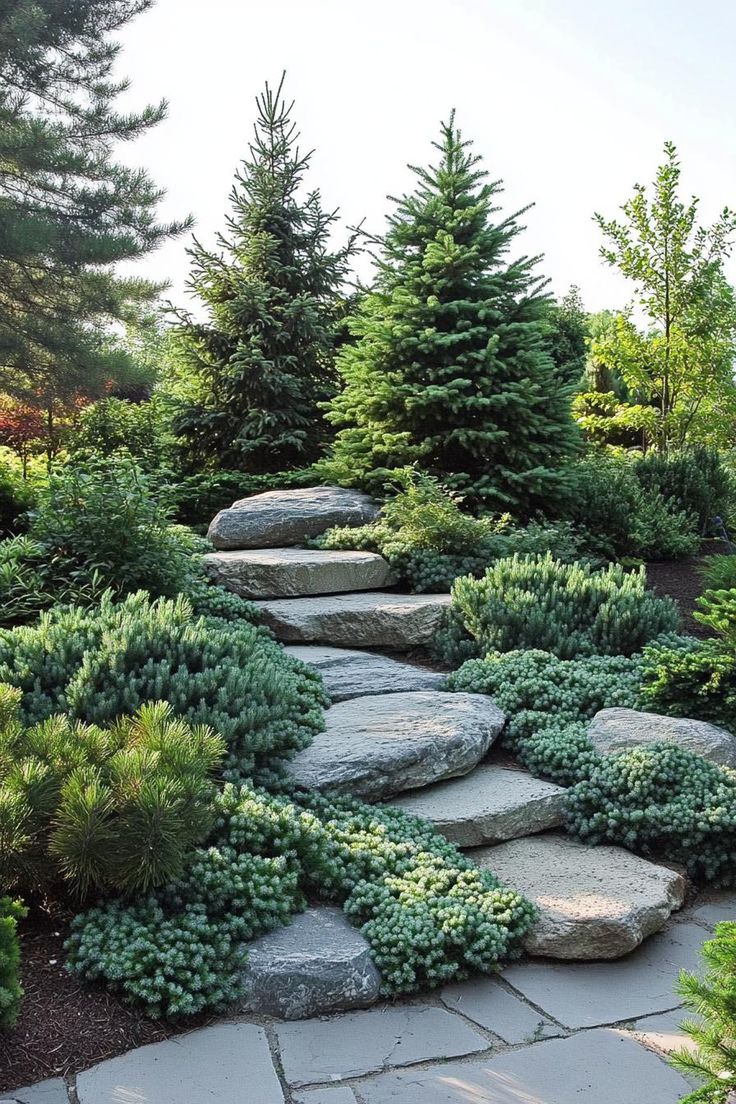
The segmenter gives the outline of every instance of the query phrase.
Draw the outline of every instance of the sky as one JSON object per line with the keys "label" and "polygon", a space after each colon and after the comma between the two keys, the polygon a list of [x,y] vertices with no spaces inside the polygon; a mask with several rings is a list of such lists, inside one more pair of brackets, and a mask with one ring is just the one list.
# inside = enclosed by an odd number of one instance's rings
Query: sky
{"label": "sky", "polygon": [[[133,107],[167,98],[169,115],[157,128],[120,151],[121,160],[146,167],[167,194],[160,211],[163,218],[195,215],[197,239],[210,246],[223,226],[234,173],[246,153],[255,115],[255,98],[266,81],[277,84],[284,69],[303,148],[315,149],[307,182],[321,191],[325,208],[339,208],[345,226],[364,220],[365,229],[380,234],[392,203],[386,199],[413,187],[407,163],[428,163],[441,120],[455,107],[457,122],[494,179],[504,179],[506,211],[535,203],[523,219],[528,230],[516,240],[521,252],[545,255],[540,267],[556,296],[577,283],[588,309],[621,308],[631,299],[631,287],[599,258],[601,238],[592,213],[614,216],[635,185],[652,180],[666,139],[676,142],[683,166],[683,192],[700,196],[702,220],[711,222],[725,205],[736,206],[736,68],[733,64],[736,4],[729,0],[498,0],[158,0],[156,6],[123,29],[119,71],[132,81],[123,105]],[[141,275],[170,282],[169,299],[193,308],[186,292],[189,235],[171,242],[135,267]],[[370,274],[363,260],[360,276]]]}

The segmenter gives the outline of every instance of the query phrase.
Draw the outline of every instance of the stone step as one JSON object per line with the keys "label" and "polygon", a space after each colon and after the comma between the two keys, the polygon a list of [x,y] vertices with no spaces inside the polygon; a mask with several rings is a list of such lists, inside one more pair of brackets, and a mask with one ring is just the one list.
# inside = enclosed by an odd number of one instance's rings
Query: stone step
{"label": "stone step", "polygon": [[326,690],[333,702],[359,697],[393,693],[443,689],[447,677],[442,673],[367,651],[308,645],[289,645],[284,648],[286,653],[300,660],[318,671],[322,678]]}
{"label": "stone step", "polygon": [[272,629],[279,640],[289,643],[315,643],[351,647],[382,647],[405,650],[430,644],[439,626],[442,614],[451,603],[450,594],[401,594],[370,591],[343,595],[257,602],[266,624]]}
{"label": "stone step", "polygon": [[564,818],[565,788],[536,778],[524,771],[506,768],[493,763],[482,763],[465,776],[440,783],[393,799],[390,804],[429,822],[450,841],[460,847],[473,847],[498,843],[514,838],[527,836],[561,826]]}
{"label": "stone step", "polygon": [[293,919],[289,926],[270,932],[248,945],[248,958],[244,974],[244,1000],[243,1011],[269,1015],[291,1020],[370,1006],[378,999],[381,977],[372,960],[369,944],[339,908],[318,907],[309,909]]}
{"label": "stone step", "polygon": [[380,695],[349,700],[334,705],[325,712],[325,731],[317,735],[309,747],[299,752],[285,767],[293,782],[302,787],[374,800],[391,797],[402,791],[428,785],[439,780],[465,774],[483,758],[503,728],[505,717],[486,695],[430,691]]}
{"label": "stone step", "polygon": [[641,858],[624,849],[611,846],[588,847],[569,837],[553,833],[512,840],[494,847],[477,848],[466,853],[479,867],[494,873],[502,883],[516,889],[540,909],[538,918],[523,944],[530,954],[563,959],[585,960],[618,958],[630,952],[649,936],[663,927],[671,913],[683,905],[687,883],[679,873]]}
{"label": "stone step", "polygon": [[374,520],[379,511],[378,505],[368,496],[360,492],[332,486],[323,486],[312,488],[270,491],[236,501],[232,506],[219,512],[210,524],[207,537],[218,550],[252,549],[298,545],[334,526],[361,526]]}
{"label": "stone step", "polygon": [[388,563],[378,554],[359,551],[333,551],[297,548],[280,548],[276,549],[222,551],[202,556],[202,563],[208,574],[219,584],[246,599],[288,598],[377,589],[395,583]]}
{"label": "stone step", "polygon": [[642,712],[626,708],[608,708],[598,712],[593,718],[588,729],[588,736],[600,755],[616,753],[637,746],[645,746],[660,742],[672,743],[697,754],[716,764],[736,768],[736,737],[726,730],[704,721],[686,718],[677,718]]}

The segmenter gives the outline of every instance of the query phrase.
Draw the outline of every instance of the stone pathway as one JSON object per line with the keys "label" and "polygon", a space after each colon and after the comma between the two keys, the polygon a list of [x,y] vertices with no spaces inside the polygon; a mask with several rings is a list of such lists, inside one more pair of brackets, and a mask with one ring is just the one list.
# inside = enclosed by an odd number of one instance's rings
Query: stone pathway
{"label": "stone pathway", "polygon": [[[717,921],[736,917],[736,893],[710,894],[680,912],[687,884],[677,872],[615,847],[587,848],[561,834],[563,789],[533,777],[492,747],[505,718],[484,695],[445,693],[443,675],[358,648],[385,646],[401,652],[429,642],[449,601],[449,595],[405,595],[373,588],[392,584],[387,563],[374,554],[312,551],[293,547],[333,525],[361,525],[377,512],[367,496],[330,487],[257,495],[219,513],[209,532],[218,551],[204,558],[214,578],[239,593],[255,598],[289,653],[318,669],[334,704],[326,712],[326,731],[292,761],[295,779],[326,792],[350,792],[422,815],[477,862],[535,901],[541,913],[525,944],[534,957],[508,966],[496,977],[480,977],[399,1003],[376,1003],[380,981],[366,942],[338,909],[315,908],[251,945],[243,1006],[226,1022],[129,1052],[64,1081],[56,1079],[6,1094],[2,1104],[463,1104],[676,1104],[690,1087],[666,1062],[666,1053],[684,1043],[674,984],[681,969],[698,970],[700,948]],[[592,722],[602,752],[657,737],[663,720],[617,709]],[[734,761],[733,738],[706,724],[667,721],[670,739],[704,748],[716,762]]]}

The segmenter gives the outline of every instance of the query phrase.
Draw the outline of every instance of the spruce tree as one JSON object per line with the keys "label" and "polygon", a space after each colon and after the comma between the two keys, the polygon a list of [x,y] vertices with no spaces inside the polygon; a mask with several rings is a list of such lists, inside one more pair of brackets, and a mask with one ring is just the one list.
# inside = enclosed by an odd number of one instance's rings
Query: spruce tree
{"label": "spruce tree", "polygon": [[113,144],[133,140],[164,118],[165,103],[133,113],[120,113],[115,101],[128,85],[111,77],[120,47],[108,37],[150,6],[152,0],[18,0],[0,4],[0,389],[44,411],[51,422],[56,413],[103,391],[110,381],[127,380],[135,370],[130,357],[111,334],[110,323],[128,321],[158,294],[159,288],[148,281],[116,275],[117,264],[144,256],[169,236],[183,231],[189,222],[160,224],[154,216],[162,194],[145,172],[114,161]]}
{"label": "spruce tree", "polygon": [[337,362],[346,386],[333,402],[329,417],[340,429],[335,445],[333,471],[342,478],[377,484],[392,470],[413,463],[439,477],[476,507],[528,512],[548,502],[561,489],[561,465],[576,447],[576,431],[570,415],[570,387],[560,382],[546,346],[546,281],[534,274],[538,258],[508,259],[509,249],[522,228],[517,221],[524,211],[502,218],[494,201],[502,190],[501,181],[490,182],[455,124],[454,113],[442,127],[437,166],[412,169],[418,179],[415,191],[398,199],[380,248],[376,285],[350,323],[357,343],[343,347]]}
{"label": "spruce tree", "polygon": [[208,318],[201,323],[188,315],[179,315],[178,349],[185,373],[190,374],[195,396],[176,419],[175,427],[192,461],[260,473],[309,464],[321,453],[327,433],[319,407],[335,392],[334,354],[341,292],[354,242],[332,251],[329,241],[336,214],[323,212],[319,191],[301,192],[312,154],[299,152],[297,128],[291,119],[293,105],[282,99],[283,78],[275,92],[269,86],[256,98],[258,115],[248,156],[234,182],[227,233],[218,237],[219,251],[209,251],[197,242],[191,252],[193,267],[189,287],[205,304]]}

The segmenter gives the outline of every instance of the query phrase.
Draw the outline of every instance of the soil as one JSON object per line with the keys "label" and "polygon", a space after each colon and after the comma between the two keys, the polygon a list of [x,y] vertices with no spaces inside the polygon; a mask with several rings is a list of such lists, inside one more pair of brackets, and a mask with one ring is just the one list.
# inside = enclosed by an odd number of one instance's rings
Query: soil
{"label": "soil", "polygon": [[703,591],[703,582],[699,570],[706,558],[710,555],[724,553],[724,544],[719,541],[704,541],[700,557],[685,561],[667,562],[654,562],[647,565],[647,578],[649,587],[659,594],[672,597],[678,605],[682,618],[684,631],[697,637],[704,638],[714,635],[710,630],[693,619],[692,614],[696,607],[696,601]]}
{"label": "soil", "polygon": [[209,1016],[194,1017],[177,1026],[150,1020],[103,988],[82,983],[65,971],[63,943],[68,934],[69,916],[48,914],[35,909],[19,926],[21,949],[21,981],[25,991],[18,1022],[14,1028],[0,1033],[0,1093],[44,1079],[72,1074],[135,1047],[159,1041],[181,1032],[211,1022]]}

